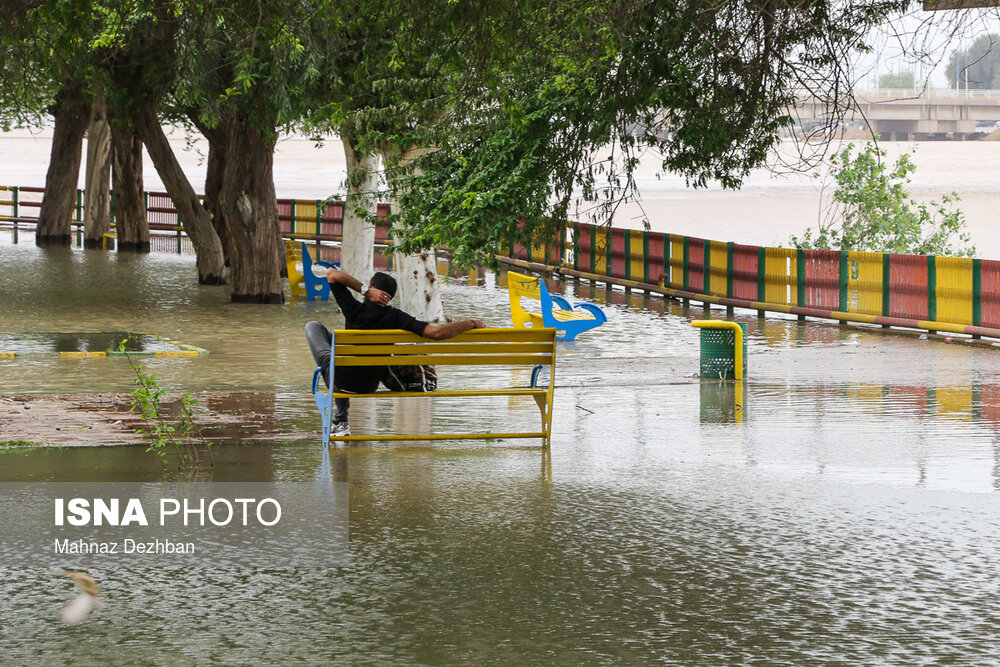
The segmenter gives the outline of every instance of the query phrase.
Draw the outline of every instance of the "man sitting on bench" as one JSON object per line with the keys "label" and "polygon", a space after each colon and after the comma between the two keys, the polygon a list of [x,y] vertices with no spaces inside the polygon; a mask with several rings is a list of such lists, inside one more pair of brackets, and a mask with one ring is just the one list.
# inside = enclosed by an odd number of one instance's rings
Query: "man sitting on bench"
{"label": "man sitting on bench", "polygon": [[[397,282],[390,274],[376,272],[366,284],[338,269],[330,268],[326,274],[332,293],[344,315],[346,329],[402,329],[426,338],[440,340],[451,338],[471,329],[486,327],[482,321],[472,319],[442,324],[431,324],[419,320],[399,309],[388,305],[396,293]],[[337,391],[352,393],[370,393],[376,390],[380,382],[386,379],[388,367],[336,367],[333,385]],[[305,334],[317,366],[324,368],[323,378],[327,388],[331,387],[329,372],[332,334],[321,322],[311,321],[305,327]],[[341,436],[351,435],[348,420],[349,398],[337,398],[331,434]],[[362,302],[357,301],[347,288],[362,294]]]}

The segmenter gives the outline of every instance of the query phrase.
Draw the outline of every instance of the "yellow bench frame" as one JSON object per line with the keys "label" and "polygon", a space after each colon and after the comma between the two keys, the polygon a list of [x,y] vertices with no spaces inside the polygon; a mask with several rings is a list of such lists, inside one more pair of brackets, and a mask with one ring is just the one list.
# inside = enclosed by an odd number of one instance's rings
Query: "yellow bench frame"
{"label": "yellow bench frame", "polygon": [[[544,450],[550,446],[556,352],[556,330],[552,328],[515,329],[485,328],[471,330],[453,338],[441,341],[430,340],[402,330],[337,330],[333,332],[331,344],[331,379],[337,366],[430,365],[439,366],[480,366],[485,365],[534,366],[530,387],[511,388],[448,389],[425,392],[378,391],[362,394],[335,391],[323,392],[318,389],[323,367],[316,367],[312,380],[312,392],[323,419],[323,446],[331,440],[355,441],[362,440],[432,440],[541,438]],[[494,432],[445,434],[330,436],[336,398],[387,397],[417,397],[532,396],[535,400],[541,413],[541,431],[498,433]],[[547,366],[549,370],[548,387],[537,387],[539,371]]]}

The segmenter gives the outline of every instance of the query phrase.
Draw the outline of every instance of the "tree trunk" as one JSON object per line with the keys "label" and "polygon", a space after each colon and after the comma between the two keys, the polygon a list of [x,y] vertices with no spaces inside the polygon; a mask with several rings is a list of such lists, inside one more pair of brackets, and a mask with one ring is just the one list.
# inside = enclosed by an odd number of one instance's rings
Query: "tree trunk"
{"label": "tree trunk", "polygon": [[284,254],[282,250],[276,197],[273,179],[273,157],[276,137],[257,129],[251,121],[243,116],[235,115],[228,125],[229,133],[223,178],[219,192],[219,209],[222,215],[228,241],[230,267],[231,301],[246,303],[284,303],[284,296],[280,275]]}
{"label": "tree trunk", "polygon": [[194,190],[176,159],[156,115],[155,104],[150,104],[136,114],[136,128],[178,213],[184,229],[191,240],[197,255],[197,268],[200,284],[225,284],[223,251],[221,241],[213,226],[211,215],[201,204]]}
{"label": "tree trunk", "polygon": [[112,176],[115,199],[115,216],[117,236],[116,251],[123,252],[128,251],[146,253],[150,252],[150,241],[143,182],[142,144],[139,138],[131,131],[112,123],[111,129],[113,165]]}
{"label": "tree trunk", "polygon": [[39,213],[35,239],[37,246],[62,245],[71,245],[71,223],[74,218],[83,139],[90,117],[90,101],[84,96],[81,85],[73,84],[62,88],[57,95],[55,103],[50,110],[54,117],[54,128],[51,153],[44,193]]}
{"label": "tree trunk", "polygon": [[222,243],[226,266],[229,266],[229,253],[227,233],[223,221],[223,216],[219,208],[219,193],[222,185],[228,148],[228,116],[224,115],[223,120],[217,127],[211,127],[201,121],[197,109],[188,109],[187,116],[207,140],[209,145],[209,150],[206,169],[206,177],[204,195],[202,204],[211,216],[214,229],[219,236]]}
{"label": "tree trunk", "polygon": [[87,138],[86,185],[84,200],[84,248],[101,248],[103,244],[103,236],[110,231],[110,222],[111,138],[106,105],[102,94],[95,96]]}
{"label": "tree trunk", "polygon": [[372,275],[375,234],[374,220],[378,182],[378,156],[356,150],[356,142],[349,132],[341,131],[341,138],[345,151],[347,170],[347,190],[343,216],[343,227],[341,268],[347,273],[365,282]]}
{"label": "tree trunk", "polygon": [[[445,322],[440,291],[440,282],[438,278],[436,254],[435,249],[431,248],[412,255],[395,254],[398,278],[399,307],[416,318],[431,323]],[[392,194],[390,201],[392,213],[396,214],[400,212],[398,195],[405,186],[390,179],[390,190]],[[403,168],[410,162],[419,156],[421,149],[411,149],[394,161],[399,168]],[[385,163],[390,163],[389,156],[384,156]]]}

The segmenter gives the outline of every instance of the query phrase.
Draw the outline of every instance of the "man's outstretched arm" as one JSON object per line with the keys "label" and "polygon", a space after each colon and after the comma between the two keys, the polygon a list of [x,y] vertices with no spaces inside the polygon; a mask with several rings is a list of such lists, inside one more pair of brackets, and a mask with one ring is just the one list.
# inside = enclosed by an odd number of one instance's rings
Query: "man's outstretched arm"
{"label": "man's outstretched arm", "polygon": [[469,319],[445,324],[428,324],[424,329],[421,335],[424,337],[436,340],[441,340],[448,339],[475,328],[484,328],[485,324],[480,320]]}

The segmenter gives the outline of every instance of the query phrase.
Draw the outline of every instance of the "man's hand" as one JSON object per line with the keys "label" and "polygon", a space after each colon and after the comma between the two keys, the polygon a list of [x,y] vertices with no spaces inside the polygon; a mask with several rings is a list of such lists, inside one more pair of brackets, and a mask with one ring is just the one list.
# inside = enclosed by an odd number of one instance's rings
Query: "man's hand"
{"label": "man's hand", "polygon": [[365,300],[375,303],[375,304],[385,306],[389,304],[391,297],[388,293],[377,288],[369,286],[369,288],[365,295]]}

